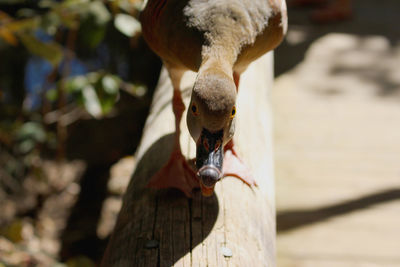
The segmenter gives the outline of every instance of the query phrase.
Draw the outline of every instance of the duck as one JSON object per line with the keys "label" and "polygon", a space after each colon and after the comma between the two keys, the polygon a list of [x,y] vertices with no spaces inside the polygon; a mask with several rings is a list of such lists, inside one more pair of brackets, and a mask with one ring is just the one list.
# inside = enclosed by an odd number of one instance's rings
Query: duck
{"label": "duck", "polygon": [[[155,188],[177,188],[190,198],[194,189],[200,187],[203,196],[212,196],[216,183],[226,176],[232,176],[238,178],[251,187],[257,185],[249,169],[235,150],[232,138],[234,134],[237,110],[236,101],[241,75],[253,61],[277,47],[282,41],[287,30],[287,13],[285,0],[149,0],[140,15],[143,37],[148,45],[161,59],[168,72],[173,88],[172,107],[175,118],[175,131],[173,148],[169,159],[162,168],[151,177],[148,187]],[[179,141],[180,131],[180,122],[186,108],[183,102],[180,84],[183,74],[187,71],[197,72],[186,117],[187,126],[190,134],[196,145],[196,157],[193,164],[182,155]]]}

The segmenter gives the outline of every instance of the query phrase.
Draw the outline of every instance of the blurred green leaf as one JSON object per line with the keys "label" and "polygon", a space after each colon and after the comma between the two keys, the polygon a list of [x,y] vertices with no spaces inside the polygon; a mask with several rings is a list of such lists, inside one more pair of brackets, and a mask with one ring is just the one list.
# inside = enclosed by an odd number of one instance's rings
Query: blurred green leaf
{"label": "blurred green leaf", "polygon": [[57,13],[53,12],[49,12],[43,16],[41,20],[40,26],[43,30],[49,34],[53,35],[56,33],[57,29],[61,23],[61,20]]}
{"label": "blurred green leaf", "polygon": [[34,149],[38,143],[44,143],[46,140],[47,135],[41,123],[35,122],[26,122],[21,126],[17,132],[17,137],[18,141],[17,148],[19,152],[24,154],[28,153]]}
{"label": "blurred green leaf", "polygon": [[46,92],[46,97],[49,101],[53,102],[54,101],[58,98],[58,93],[56,89],[51,89]]}
{"label": "blurred green leaf", "polygon": [[89,83],[88,79],[85,75],[81,75],[68,79],[65,84],[67,92],[71,93],[83,91],[81,90]]}
{"label": "blurred green leaf", "polygon": [[19,32],[36,29],[39,25],[40,21],[40,18],[36,17],[32,17],[34,18],[20,19],[22,20],[16,20],[6,24],[5,27],[11,31],[16,33]]}
{"label": "blurred green leaf", "polygon": [[92,49],[96,48],[104,38],[105,37],[106,29],[105,25],[97,25],[92,21],[94,20],[88,19],[90,20],[83,21],[79,29],[79,37],[85,45]]}
{"label": "blurred green leaf", "polygon": [[115,102],[117,101],[119,90],[120,81],[119,80],[116,76],[110,75],[104,75],[99,82],[96,87],[102,110],[102,111],[104,115],[110,112],[114,106]]}
{"label": "blurred green leaf", "polygon": [[17,145],[18,150],[19,152],[24,154],[28,153],[34,149],[36,145],[36,141],[35,143],[32,139],[26,139],[28,140],[24,140]]}
{"label": "blurred green leaf", "polygon": [[92,72],[87,74],[68,79],[65,84],[67,92],[74,94],[75,101],[83,105],[84,107],[93,117],[98,118],[110,112],[118,99],[120,85],[121,81],[119,77],[109,74],[105,74],[101,72]]}
{"label": "blurred green leaf", "polygon": [[93,117],[98,118],[102,115],[102,110],[101,106],[100,101],[93,86],[91,85],[87,85],[82,89],[84,104],[85,108]]}
{"label": "blurred green leaf", "polygon": [[117,94],[119,90],[119,83],[116,78],[110,75],[105,75],[102,79],[102,85],[105,92],[111,95]]}
{"label": "blurred green leaf", "polygon": [[117,96],[115,95],[107,95],[109,96],[104,96],[100,98],[100,102],[103,115],[105,115],[111,111],[114,106],[115,103],[117,99]]}
{"label": "blurred green leaf", "polygon": [[32,122],[27,122],[23,124],[17,133],[17,136],[19,140],[31,139],[37,142],[44,142],[46,139],[46,133],[41,123],[30,121]]}
{"label": "blurred green leaf", "polygon": [[94,84],[98,82],[102,74],[99,72],[90,72],[92,73],[88,73],[86,76],[88,80],[88,82]]}
{"label": "blurred green leaf", "polygon": [[18,35],[25,46],[31,53],[39,56],[47,60],[54,66],[58,65],[62,59],[63,55],[62,47],[58,44],[54,42],[42,42],[32,35],[27,33],[19,33]]}
{"label": "blurred green leaf", "polygon": [[81,26],[79,30],[79,37],[88,47],[92,49],[98,46],[98,45],[104,38],[106,31],[106,27],[111,18],[111,15],[105,6],[101,1],[88,2],[88,5],[83,5],[79,11],[81,18]]}
{"label": "blurred green leaf", "polygon": [[89,15],[95,18],[94,22],[98,25],[104,25],[111,19],[111,15],[110,13],[105,6],[101,1],[92,1],[94,2],[90,2],[88,10]]}
{"label": "blurred green leaf", "polygon": [[62,5],[60,10],[68,9],[70,12],[78,14],[83,20],[92,19],[94,23],[98,26],[102,26],[109,22],[111,18],[111,14],[110,13],[102,1],[97,0],[93,1],[77,0],[72,0],[66,1]]}
{"label": "blurred green leaf", "polygon": [[141,31],[141,24],[133,17],[129,15],[125,14],[117,14],[114,21],[114,25],[120,32],[129,37],[133,37]]}

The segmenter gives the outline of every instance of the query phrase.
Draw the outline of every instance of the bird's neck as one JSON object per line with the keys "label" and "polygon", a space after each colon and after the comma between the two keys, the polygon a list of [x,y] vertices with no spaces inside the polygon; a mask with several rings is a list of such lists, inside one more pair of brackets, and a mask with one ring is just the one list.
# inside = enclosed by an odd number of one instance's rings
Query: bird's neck
{"label": "bird's neck", "polygon": [[203,57],[203,61],[200,67],[193,90],[196,95],[206,103],[209,108],[224,112],[228,110],[230,111],[235,102],[236,96],[237,95],[236,86],[233,77],[232,62],[226,57],[221,57],[219,53],[214,56],[208,57]]}
{"label": "bird's neck", "polygon": [[222,48],[215,47],[210,48],[203,49],[202,58],[202,63],[199,69],[199,76],[205,75],[211,73],[225,75],[232,79],[233,79],[233,66],[236,59],[235,53],[229,49],[221,47]]}

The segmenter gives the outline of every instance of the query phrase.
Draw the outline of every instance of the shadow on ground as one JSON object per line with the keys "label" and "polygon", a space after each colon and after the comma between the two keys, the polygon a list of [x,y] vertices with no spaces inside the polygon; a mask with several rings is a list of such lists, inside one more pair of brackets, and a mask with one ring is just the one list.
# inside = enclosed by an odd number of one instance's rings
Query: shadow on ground
{"label": "shadow on ground", "polygon": [[[289,30],[285,41],[275,50],[275,75],[279,76],[294,70],[297,66],[305,61],[310,52],[310,48],[322,38],[333,33],[346,34],[358,42],[349,50],[331,52],[330,62],[326,63],[320,58],[315,67],[326,67],[325,63],[330,65],[330,80],[325,79],[318,93],[322,93],[328,97],[336,96],[346,90],[338,83],[337,76],[347,76],[362,82],[365,86],[359,90],[367,90],[366,87],[377,89],[374,93],[379,97],[391,97],[400,93],[400,83],[397,77],[398,63],[393,63],[398,57],[400,34],[400,27],[395,26],[393,22],[398,20],[398,14],[400,10],[400,3],[395,0],[386,0],[380,1],[365,0],[361,1],[352,1],[354,8],[354,17],[347,21],[329,24],[312,24],[309,18],[310,8],[288,8],[289,24]],[[355,199],[315,209],[305,209],[278,211],[277,216],[277,228],[279,234],[305,226],[324,221],[333,217],[368,208],[373,205],[400,199],[400,188],[394,188]],[[372,36],[378,37],[385,42],[384,49],[378,50],[374,45],[367,47],[365,42]],[[347,57],[346,65],[335,64],[335,60],[343,62],[345,57]],[[357,60],[353,60],[347,55],[358,56]],[[320,46],[319,51],[321,55],[325,52]],[[302,78],[302,72],[297,77]],[[358,90],[353,87],[349,90]],[[330,38],[328,42],[334,40]],[[343,44],[339,42],[339,47]],[[381,60],[385,56],[385,61]],[[368,54],[364,52],[368,50]]]}
{"label": "shadow on ground", "polygon": [[354,11],[354,17],[350,20],[341,22],[325,24],[314,24],[310,22],[309,15],[311,8],[288,8],[289,26],[289,30],[285,40],[275,51],[275,74],[278,76],[292,69],[304,60],[307,51],[311,44],[318,39],[329,33],[343,33],[356,35],[360,37],[375,35],[385,36],[389,41],[392,46],[397,44],[400,38],[400,27],[390,26],[396,21],[400,10],[400,5],[398,1],[394,0],[385,0],[381,1],[367,0],[361,1],[353,1]]}
{"label": "shadow on ground", "polygon": [[353,212],[359,210],[368,208],[374,205],[400,199],[400,188],[396,189],[392,189],[361,197],[360,198],[332,205],[315,209],[303,210],[296,210],[282,211],[277,213],[277,228],[278,234],[304,226],[324,221],[331,218]]}

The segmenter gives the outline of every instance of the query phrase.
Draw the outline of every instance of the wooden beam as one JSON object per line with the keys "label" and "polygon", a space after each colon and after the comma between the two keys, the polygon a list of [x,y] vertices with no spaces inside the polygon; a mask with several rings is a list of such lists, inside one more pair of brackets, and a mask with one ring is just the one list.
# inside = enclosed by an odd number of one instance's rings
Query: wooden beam
{"label": "wooden beam", "polygon": [[[239,154],[252,171],[259,187],[251,188],[236,178],[226,177],[216,185],[214,195],[208,198],[202,197],[200,191],[195,192],[192,199],[188,199],[180,192],[174,189],[162,190],[149,189],[145,187],[151,177],[167,160],[173,144],[174,120],[171,107],[172,87],[165,68],[162,71],[153,101],[150,114],[147,119],[142,140],[137,152],[138,163],[125,195],[123,205],[103,259],[102,266],[246,266],[275,266],[275,212],[271,136],[271,117],[268,93],[273,81],[273,63],[271,52],[253,63],[241,77],[237,107],[237,124],[234,139]],[[195,146],[187,131],[185,118],[181,125],[182,132],[181,145],[184,154],[192,159],[195,154]],[[187,106],[196,74],[188,72],[184,77],[182,83],[184,100]]]}

